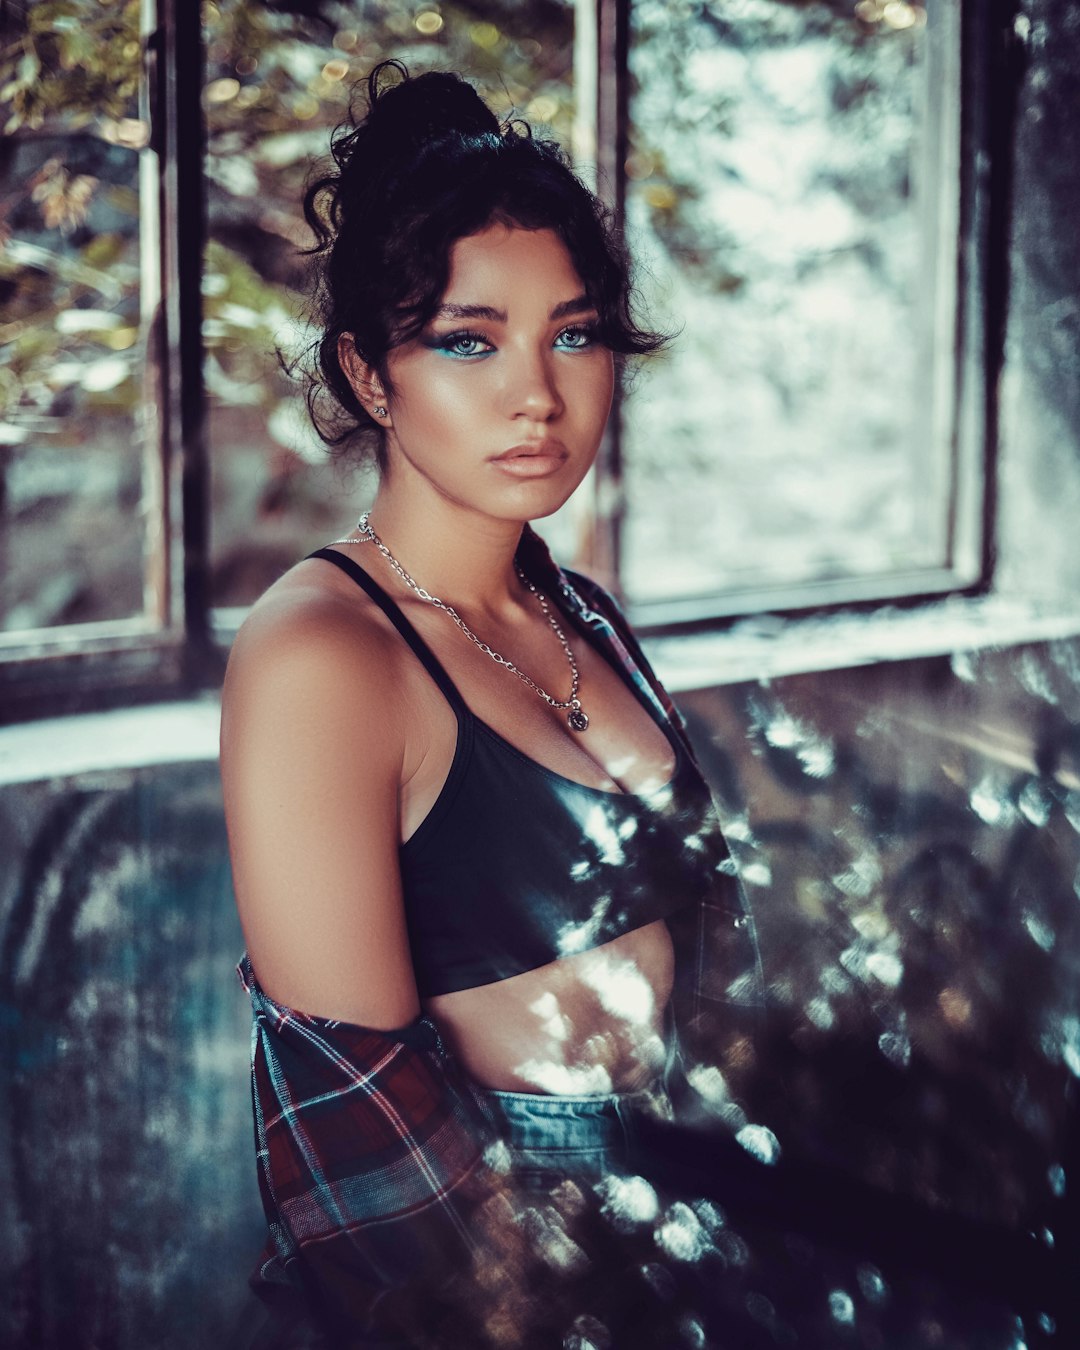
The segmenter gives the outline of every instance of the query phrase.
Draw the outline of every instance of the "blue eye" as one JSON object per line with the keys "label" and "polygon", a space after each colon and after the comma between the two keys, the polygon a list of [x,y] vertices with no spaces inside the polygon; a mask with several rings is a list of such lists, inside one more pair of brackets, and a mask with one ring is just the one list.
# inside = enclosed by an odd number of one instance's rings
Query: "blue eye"
{"label": "blue eye", "polygon": [[493,349],[487,339],[481,334],[465,330],[461,330],[432,339],[428,344],[436,350],[455,357],[468,358],[486,355]]}
{"label": "blue eye", "polygon": [[575,325],[564,329],[560,332],[556,340],[557,344],[565,350],[576,351],[589,349],[596,344],[597,338],[596,325]]}

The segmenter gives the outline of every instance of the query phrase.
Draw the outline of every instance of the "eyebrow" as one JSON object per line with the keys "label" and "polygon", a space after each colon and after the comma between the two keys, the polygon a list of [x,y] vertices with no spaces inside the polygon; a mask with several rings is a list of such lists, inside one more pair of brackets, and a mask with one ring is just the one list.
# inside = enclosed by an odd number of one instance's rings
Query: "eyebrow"
{"label": "eyebrow", "polygon": [[[439,307],[434,316],[438,319],[478,319],[501,323],[509,321],[506,311],[485,305],[446,303]],[[587,295],[583,294],[558,304],[549,315],[549,320],[557,320],[571,315],[594,311],[596,306]]]}

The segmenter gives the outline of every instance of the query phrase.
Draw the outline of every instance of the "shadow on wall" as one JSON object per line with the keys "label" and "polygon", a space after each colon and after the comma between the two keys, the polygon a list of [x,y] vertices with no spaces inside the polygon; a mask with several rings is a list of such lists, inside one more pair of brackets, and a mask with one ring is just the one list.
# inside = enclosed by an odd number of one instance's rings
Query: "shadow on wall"
{"label": "shadow on wall", "polygon": [[[785,1156],[934,1213],[987,1222],[1015,1232],[1067,1236],[1069,1103],[1080,1066],[1080,907],[1080,642],[733,686],[682,699],[726,815],[760,930],[771,1010],[761,1033],[718,1037],[694,1046],[726,1126],[762,1125]],[[241,941],[233,910],[216,768],[211,765],[146,769],[0,792],[0,846],[13,863],[4,886],[1,964],[3,1023],[0,1230],[11,1274],[0,1313],[0,1341],[41,1350],[225,1345],[246,1304],[246,1277],[261,1242],[247,1086],[248,1007],[232,971]],[[904,1281],[860,1251],[820,1260],[827,1215],[818,1234],[729,1227],[729,1274],[748,1310],[786,1344],[1014,1347],[1018,1333],[1009,1308],[972,1311],[965,1294]],[[713,991],[724,998],[724,967],[716,963]]]}

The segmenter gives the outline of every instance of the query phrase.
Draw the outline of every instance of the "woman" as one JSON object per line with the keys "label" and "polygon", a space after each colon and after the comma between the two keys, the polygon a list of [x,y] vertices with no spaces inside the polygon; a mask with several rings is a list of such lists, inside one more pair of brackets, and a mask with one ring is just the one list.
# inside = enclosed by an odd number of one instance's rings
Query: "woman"
{"label": "woman", "polygon": [[[636,1121],[671,1115],[672,1012],[679,942],[691,957],[703,908],[742,914],[707,791],[668,703],[609,597],[588,580],[558,570],[529,525],[565,503],[593,463],[611,403],[615,355],[654,351],[662,341],[633,322],[626,266],[597,205],[554,146],[498,122],[466,82],[437,72],[382,87],[383,65],[370,76],[368,114],[334,144],[337,171],[310,188],[305,205],[322,253],[321,394],[337,401],[335,437],[371,440],[381,475],[374,506],[351,533],[291,569],[253,608],[231,656],[224,697],[222,767],[236,893],[248,949],[241,971],[255,1008],[254,1089],[261,1185],[272,1237],[256,1282],[266,1297],[296,1293],[339,1344],[520,1344],[564,1326],[575,1298],[529,1298],[542,1277],[564,1288],[596,1255],[569,1231],[567,1213],[633,1168]],[[560,1206],[559,1236],[523,1219],[540,1188]]]}

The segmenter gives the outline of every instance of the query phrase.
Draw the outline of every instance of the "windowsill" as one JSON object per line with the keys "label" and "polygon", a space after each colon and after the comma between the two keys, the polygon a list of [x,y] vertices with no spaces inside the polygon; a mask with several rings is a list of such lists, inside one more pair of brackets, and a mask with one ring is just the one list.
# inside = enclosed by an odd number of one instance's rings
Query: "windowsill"
{"label": "windowsill", "polygon": [[[888,608],[866,613],[839,613],[788,618],[766,615],[743,620],[721,631],[649,638],[643,644],[664,683],[674,695],[731,683],[931,657],[988,648],[1005,648],[1031,642],[1080,637],[1080,609],[1024,599],[995,596],[977,599],[955,597],[913,609]],[[196,699],[54,718],[0,727],[0,787],[53,780],[88,773],[182,763],[213,762],[217,759],[220,706],[215,694]]]}
{"label": "windowsill", "polygon": [[981,649],[1010,647],[1028,643],[1080,636],[1080,605],[1067,606],[1063,601],[1040,601],[1025,597],[996,595],[976,598],[956,596],[910,608],[885,607],[863,612],[846,611],[783,618],[775,615],[758,615],[736,622],[723,630],[649,638],[642,643],[661,680],[672,693],[688,692],[731,683],[925,658]]}
{"label": "windowsill", "polygon": [[215,762],[218,755],[219,702],[215,695],[196,699],[60,717],[0,727],[0,787],[74,777],[79,775],[179,763]]}

